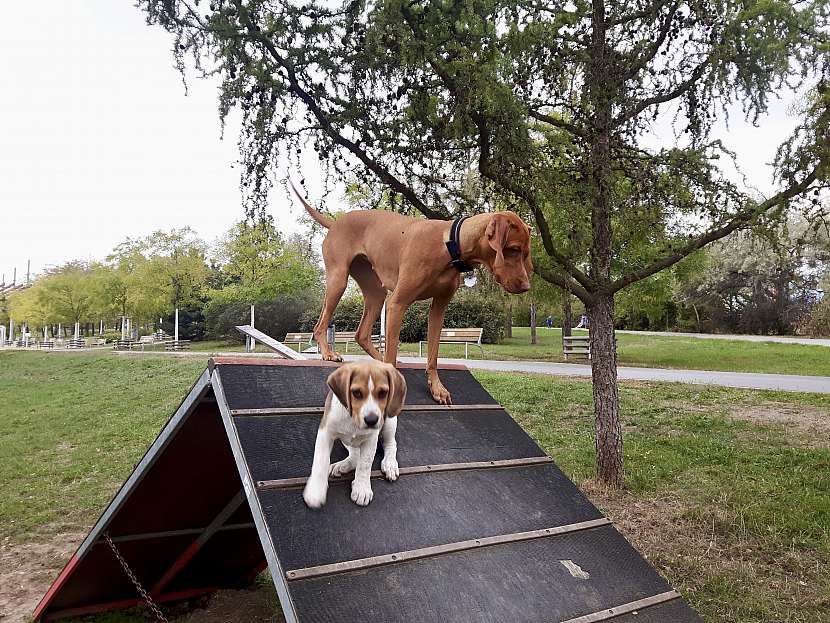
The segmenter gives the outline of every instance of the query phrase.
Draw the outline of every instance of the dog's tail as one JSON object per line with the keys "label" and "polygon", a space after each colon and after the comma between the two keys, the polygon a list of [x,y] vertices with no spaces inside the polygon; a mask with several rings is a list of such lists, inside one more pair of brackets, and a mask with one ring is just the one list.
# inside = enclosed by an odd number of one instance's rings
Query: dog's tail
{"label": "dog's tail", "polygon": [[332,218],[324,215],[308,203],[304,197],[297,191],[291,180],[287,180],[292,190],[312,218],[323,227],[329,229],[334,222]]}

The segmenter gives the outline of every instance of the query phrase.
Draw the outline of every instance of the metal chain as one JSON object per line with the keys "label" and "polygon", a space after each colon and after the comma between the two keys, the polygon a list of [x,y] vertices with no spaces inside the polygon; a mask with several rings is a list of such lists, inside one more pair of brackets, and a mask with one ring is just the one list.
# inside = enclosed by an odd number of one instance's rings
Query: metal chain
{"label": "metal chain", "polygon": [[104,538],[128,577],[136,589],[156,618],[159,623],[169,623],[167,619],[163,614],[159,607],[146,591],[129,566],[119,551],[108,533],[104,533]]}

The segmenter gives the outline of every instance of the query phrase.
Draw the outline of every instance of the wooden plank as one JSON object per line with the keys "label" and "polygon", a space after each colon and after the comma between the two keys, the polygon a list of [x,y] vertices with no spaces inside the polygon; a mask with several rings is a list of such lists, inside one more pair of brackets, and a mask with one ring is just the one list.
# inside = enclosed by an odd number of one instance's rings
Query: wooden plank
{"label": "wooden plank", "polygon": [[234,327],[241,333],[252,338],[286,358],[292,360],[306,360],[305,356],[273,338],[249,325],[242,325]]}
{"label": "wooden plank", "polygon": [[570,619],[561,623],[597,623],[618,617],[622,615],[632,613],[646,608],[673,600],[678,599],[680,595],[677,591],[671,590],[649,597],[624,604],[586,615]]}
{"label": "wooden plank", "polygon": [[399,552],[390,554],[287,571],[286,576],[289,580],[302,580],[321,576],[347,572],[421,559],[478,548],[561,535],[607,525],[611,523],[606,517],[577,523],[518,533],[487,537]]}
{"label": "wooden plank", "polygon": [[[516,467],[549,463],[554,463],[550,456],[513,459],[443,464],[403,467],[399,468],[400,475],[412,475],[419,474],[494,468]],[[298,477],[273,480],[258,481],[256,485],[258,490],[281,489],[297,488],[305,485],[308,479],[307,477]],[[353,480],[354,476],[350,473],[337,478],[330,478],[330,482],[340,482]],[[384,474],[379,470],[374,470],[370,473],[372,478],[381,478]]]}
{"label": "wooden plank", "polygon": [[[280,408],[270,408],[236,409],[231,410],[231,416],[272,416],[295,415],[323,414],[324,407],[284,407]],[[433,405],[408,405],[403,408],[403,412],[428,411],[457,411],[480,410],[503,410],[502,406],[498,404],[478,404],[444,405],[437,404]]]}

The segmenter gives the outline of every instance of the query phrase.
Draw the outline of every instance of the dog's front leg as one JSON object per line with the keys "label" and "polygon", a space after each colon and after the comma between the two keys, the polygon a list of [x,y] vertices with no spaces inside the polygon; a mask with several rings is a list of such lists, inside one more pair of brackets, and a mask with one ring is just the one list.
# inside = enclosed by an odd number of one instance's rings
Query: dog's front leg
{"label": "dog's front leg", "polygon": [[396,454],[397,448],[396,439],[397,417],[386,419],[382,430],[383,458],[381,465],[381,469],[387,480],[392,481],[398,480],[399,472],[399,467],[396,458]]}
{"label": "dog's front leg", "polygon": [[373,434],[369,435],[359,448],[360,455],[358,459],[355,471],[355,477],[352,484],[351,499],[357,504],[361,506],[366,506],[373,500],[373,494],[370,480],[372,463],[376,452],[378,440],[379,431],[375,431]]}
{"label": "dog's front leg", "polygon": [[438,373],[438,356],[441,334],[445,313],[454,291],[447,296],[435,296],[430,305],[428,319],[428,353],[426,371],[428,384],[433,398],[436,402],[447,405],[452,404],[451,395],[440,380]]}
{"label": "dog's front leg", "polygon": [[317,435],[313,462],[311,474],[306,484],[303,494],[304,501],[311,508],[320,508],[325,504],[327,494],[331,452],[334,440],[330,433],[324,428],[320,428]]}

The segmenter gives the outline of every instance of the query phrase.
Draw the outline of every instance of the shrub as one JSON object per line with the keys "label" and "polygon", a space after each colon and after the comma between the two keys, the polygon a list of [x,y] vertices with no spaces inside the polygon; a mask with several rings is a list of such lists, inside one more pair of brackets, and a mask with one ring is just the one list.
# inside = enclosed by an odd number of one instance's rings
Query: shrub
{"label": "shrub", "polygon": [[[287,333],[303,329],[308,316],[319,312],[319,295],[311,290],[294,294],[280,296],[274,299],[257,303],[255,309],[255,324],[256,328],[280,341]],[[212,302],[205,310],[206,333],[209,338],[242,342],[245,338],[233,327],[250,323],[250,304],[238,302],[226,303]]]}
{"label": "shrub", "polygon": [[[194,306],[179,308],[179,339],[186,340],[193,340],[197,341],[205,338],[206,330],[206,319],[200,306]],[[172,311],[163,321],[161,327],[165,332],[172,336],[175,335],[175,311]]]}
{"label": "shrub", "polygon": [[[487,343],[499,343],[504,336],[505,313],[501,299],[461,291],[454,298],[447,310],[444,322],[444,327],[452,328],[475,327],[483,328],[483,341]],[[404,316],[401,329],[401,342],[415,342],[427,339],[427,332],[429,301],[418,301],[409,308]]]}
{"label": "shrub", "polygon": [[830,296],[826,296],[823,300],[813,306],[806,318],[799,328],[799,333],[815,337],[830,336]]}
{"label": "shrub", "polygon": [[[488,343],[497,343],[503,338],[505,315],[502,303],[499,298],[460,291],[452,301],[446,313],[444,327],[480,327],[484,329],[483,340]],[[401,323],[400,342],[418,342],[427,338],[427,332],[429,301],[417,301],[408,308]],[[341,299],[332,320],[337,331],[356,331],[362,316],[363,300],[359,294]],[[319,306],[314,306],[307,309],[298,325],[303,331],[311,331],[319,316]],[[379,322],[375,322],[372,333],[377,334],[380,330]]]}

